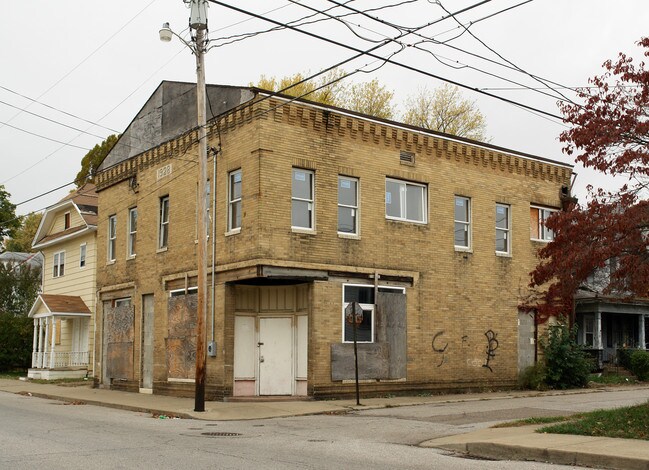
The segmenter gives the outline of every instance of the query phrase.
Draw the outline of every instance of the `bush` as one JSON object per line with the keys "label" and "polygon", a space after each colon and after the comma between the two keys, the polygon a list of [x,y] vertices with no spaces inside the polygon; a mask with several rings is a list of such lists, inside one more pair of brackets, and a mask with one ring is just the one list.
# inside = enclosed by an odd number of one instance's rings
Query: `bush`
{"label": "bush", "polygon": [[642,350],[634,350],[630,356],[630,370],[639,380],[644,381],[649,380],[649,352]]}
{"label": "bush", "polygon": [[543,390],[547,388],[545,384],[545,369],[543,363],[538,363],[534,365],[526,368],[520,373],[518,382],[520,388],[532,390]]}
{"label": "bush", "polygon": [[0,371],[10,371],[16,369],[26,369],[31,365],[31,360],[33,333],[33,320],[24,316],[15,316],[5,313],[0,313]]}
{"label": "bush", "polygon": [[617,350],[617,357],[618,365],[630,371],[631,371],[631,356],[635,350],[633,349],[622,348]]}
{"label": "bush", "polygon": [[576,330],[576,325],[572,330],[561,320],[560,322],[549,326],[547,334],[540,342],[544,354],[545,370],[545,382],[548,387],[558,389],[563,389],[586,386],[592,365],[588,357],[581,347],[575,342]]}

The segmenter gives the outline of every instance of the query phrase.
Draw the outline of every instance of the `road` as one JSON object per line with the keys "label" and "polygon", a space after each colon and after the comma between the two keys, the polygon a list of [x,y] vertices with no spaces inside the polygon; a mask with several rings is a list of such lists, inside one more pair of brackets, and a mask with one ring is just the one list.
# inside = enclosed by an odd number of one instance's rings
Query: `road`
{"label": "road", "polygon": [[0,469],[17,469],[173,468],[250,469],[357,469],[541,469],[570,468],[531,462],[509,462],[465,459],[440,450],[421,448],[416,445],[423,441],[445,435],[461,433],[490,426],[497,422],[531,416],[545,416],[640,403],[649,399],[649,389],[569,395],[468,401],[460,403],[443,403],[362,411],[344,415],[324,415],[262,420],[218,422],[154,418],[150,415],[87,405],[78,405],[0,392]]}

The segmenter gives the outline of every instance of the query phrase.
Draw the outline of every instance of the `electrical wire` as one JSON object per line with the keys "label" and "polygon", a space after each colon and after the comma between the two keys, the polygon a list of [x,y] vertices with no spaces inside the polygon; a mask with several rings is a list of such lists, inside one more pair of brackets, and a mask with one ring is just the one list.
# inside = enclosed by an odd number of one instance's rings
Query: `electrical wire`
{"label": "electrical wire", "polygon": [[[388,59],[387,62],[397,66],[423,75],[432,78],[491,97],[501,101],[540,113],[552,118],[563,120],[561,116],[506,98],[493,94],[451,79],[445,78],[440,76],[395,60]],[[367,55],[374,58],[382,60],[383,58],[370,52],[363,51],[357,48],[323,36],[288,25],[288,28],[295,31],[313,38],[355,51],[363,55]],[[219,0],[207,0],[211,3],[219,5],[232,10],[272,23],[280,25],[282,24],[270,18],[265,18],[257,14],[223,2]],[[472,6],[473,7],[483,3],[486,3],[491,0],[486,0]]]}
{"label": "electrical wire", "polygon": [[91,149],[79,146],[73,144],[67,143],[35,133],[12,125],[5,122],[0,122],[0,124],[25,133],[47,140],[58,143],[62,144],[62,145],[76,148],[88,151]]}

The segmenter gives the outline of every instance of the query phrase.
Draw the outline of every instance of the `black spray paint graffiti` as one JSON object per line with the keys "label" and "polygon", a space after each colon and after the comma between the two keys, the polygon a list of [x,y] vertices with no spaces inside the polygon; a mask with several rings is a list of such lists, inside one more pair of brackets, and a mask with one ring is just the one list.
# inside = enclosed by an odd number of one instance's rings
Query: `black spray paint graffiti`
{"label": "black spray paint graffiti", "polygon": [[432,341],[432,348],[435,352],[440,353],[442,357],[440,363],[436,366],[438,367],[442,366],[445,361],[445,352],[448,346],[448,342],[445,343],[443,347],[440,347],[440,345],[436,346],[436,342],[440,336],[444,335],[444,330],[441,330],[434,335]]}
{"label": "black spray paint graffiti", "polygon": [[486,361],[483,367],[488,368],[492,373],[493,371],[489,364],[491,359],[495,357],[495,352],[499,345],[497,338],[496,340],[497,333],[493,332],[493,330],[489,330],[484,333],[487,339],[486,354]]}
{"label": "black spray paint graffiti", "polygon": [[[488,369],[493,372],[490,362],[496,356],[495,352],[498,348],[499,344],[497,338],[497,333],[490,329],[483,334],[487,337],[486,356],[486,360],[484,363],[478,358],[467,358],[467,365],[474,367],[483,367]],[[441,330],[434,334],[431,344],[433,351],[441,355],[440,361],[437,365],[437,367],[441,367],[447,360],[446,354],[449,344],[443,337],[445,330]],[[462,343],[462,348],[471,348],[468,335],[465,335],[461,337]]]}

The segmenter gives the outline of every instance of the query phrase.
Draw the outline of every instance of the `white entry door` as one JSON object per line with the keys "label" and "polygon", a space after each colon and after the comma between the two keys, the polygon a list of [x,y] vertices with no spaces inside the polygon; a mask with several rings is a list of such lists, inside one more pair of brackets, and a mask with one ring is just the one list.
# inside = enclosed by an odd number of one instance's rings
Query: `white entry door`
{"label": "white entry door", "polygon": [[291,318],[259,318],[259,395],[293,395],[293,335]]}

